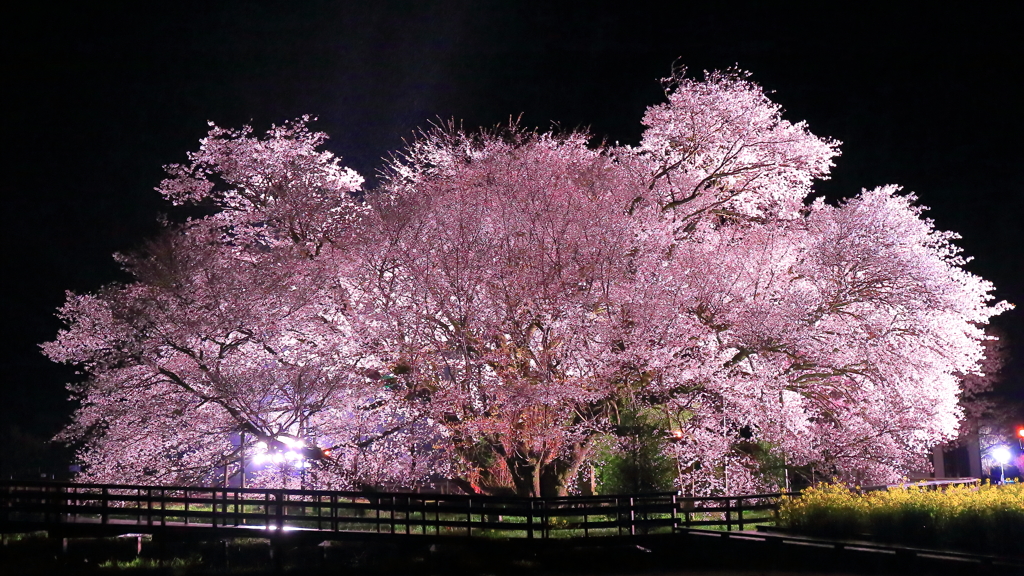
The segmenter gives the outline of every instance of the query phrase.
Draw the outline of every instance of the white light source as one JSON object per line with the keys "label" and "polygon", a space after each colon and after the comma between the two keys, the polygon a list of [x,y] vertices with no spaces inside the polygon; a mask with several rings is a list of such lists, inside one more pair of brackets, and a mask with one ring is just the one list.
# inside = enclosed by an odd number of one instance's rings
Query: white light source
{"label": "white light source", "polygon": [[293,451],[289,451],[284,454],[284,458],[288,460],[295,460],[300,458],[299,454]]}
{"label": "white light source", "polygon": [[264,453],[258,453],[254,455],[252,460],[254,464],[259,465],[263,464],[271,457]]}
{"label": "white light source", "polygon": [[261,451],[263,452],[267,452],[268,447],[267,443],[263,441],[260,441],[256,443],[256,448]]}
{"label": "white light source", "polygon": [[301,440],[293,438],[286,436],[281,436],[276,439],[289,448],[299,448],[304,446],[304,442]]}
{"label": "white light source", "polygon": [[1012,459],[1012,455],[1008,447],[1004,446],[998,446],[992,450],[991,455],[996,461],[998,463],[1002,466],[1006,465]]}

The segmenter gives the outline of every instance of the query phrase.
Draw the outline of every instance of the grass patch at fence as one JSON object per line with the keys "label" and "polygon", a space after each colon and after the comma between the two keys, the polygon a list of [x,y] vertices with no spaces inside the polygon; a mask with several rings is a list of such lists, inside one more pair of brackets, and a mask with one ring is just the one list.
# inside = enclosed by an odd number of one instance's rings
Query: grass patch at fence
{"label": "grass patch at fence", "polygon": [[997,486],[986,484],[979,486],[957,485],[935,490],[917,486],[891,487],[887,490],[861,493],[839,484],[828,484],[806,490],[798,497],[784,499],[778,510],[778,526],[808,534],[844,538],[871,538],[887,542],[930,547],[951,547],[986,553],[1021,555],[1021,544],[1024,540],[1024,484]]}

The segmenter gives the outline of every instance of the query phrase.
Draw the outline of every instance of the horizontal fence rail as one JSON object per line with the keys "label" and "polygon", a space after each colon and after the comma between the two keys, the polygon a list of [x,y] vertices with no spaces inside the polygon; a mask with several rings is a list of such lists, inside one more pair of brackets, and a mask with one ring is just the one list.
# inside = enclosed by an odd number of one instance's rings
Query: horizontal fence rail
{"label": "horizontal fence rail", "polygon": [[677,493],[610,496],[531,498],[407,493],[381,493],[242,488],[207,488],[0,481],[0,523],[7,531],[20,525],[48,526],[93,524],[148,533],[165,527],[264,531],[260,534],[297,530],[328,532],[542,539],[549,538],[612,536],[665,533],[687,528],[708,528],[722,530],[743,530],[774,522],[774,513],[782,496],[796,494],[784,493],[713,497],[685,497]]}
{"label": "horizontal fence rail", "polygon": [[894,488],[915,488],[921,490],[939,490],[959,485],[979,486],[982,479],[973,477],[958,477],[956,478],[941,478],[930,480],[925,480],[909,481],[893,484],[869,486],[863,487],[859,489],[860,493],[888,490]]}

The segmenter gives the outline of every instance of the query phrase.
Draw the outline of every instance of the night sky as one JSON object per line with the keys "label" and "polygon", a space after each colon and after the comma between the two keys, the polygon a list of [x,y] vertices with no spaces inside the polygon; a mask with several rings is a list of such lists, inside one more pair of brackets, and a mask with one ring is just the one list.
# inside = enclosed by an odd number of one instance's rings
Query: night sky
{"label": "night sky", "polygon": [[[76,377],[70,368],[51,364],[38,351],[38,343],[52,339],[61,325],[53,315],[68,290],[91,291],[124,277],[110,255],[133,249],[158,230],[158,214],[179,217],[155,192],[164,164],[183,161],[207,130],[207,119],[230,128],[251,122],[257,130],[308,113],[320,117],[314,127],[331,135],[328,148],[371,181],[385,156],[417,129],[438,118],[463,120],[468,127],[494,125],[519,115],[528,126],[584,127],[609,142],[638,143],[644,107],[662,101],[659,80],[678,62],[694,72],[740,65],[784,106],[787,120],[807,120],[812,132],[844,141],[832,179],[817,186],[830,200],[854,195],[860,190],[894,182],[918,194],[940,228],[960,232],[970,270],[995,283],[998,297],[1024,306],[1024,187],[1021,183],[1024,56],[1018,26],[1024,14],[963,4],[959,8],[883,11],[758,8],[713,3],[653,9],[632,1],[605,12],[592,2],[552,9],[549,2],[211,2],[196,10],[181,3],[131,3],[121,7],[35,5],[33,13],[7,17],[4,37],[5,142],[3,192],[5,219],[3,372],[0,381],[0,475],[19,460],[44,454],[38,443],[55,434],[73,409],[63,385]],[[1024,307],[997,318],[1015,353],[1003,386],[1008,397],[1024,398]]]}

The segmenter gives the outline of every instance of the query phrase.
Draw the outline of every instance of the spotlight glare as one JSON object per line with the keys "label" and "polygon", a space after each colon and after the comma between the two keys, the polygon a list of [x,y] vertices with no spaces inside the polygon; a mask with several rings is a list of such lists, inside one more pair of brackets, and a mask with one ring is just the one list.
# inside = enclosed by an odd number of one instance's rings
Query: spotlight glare
{"label": "spotlight glare", "polygon": [[1011,460],[1012,456],[1008,447],[1004,446],[997,446],[991,453],[992,457],[1001,465],[1005,465]]}
{"label": "spotlight glare", "polygon": [[294,438],[287,436],[281,436],[276,439],[289,448],[293,449],[302,447],[306,444],[302,440]]}

